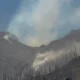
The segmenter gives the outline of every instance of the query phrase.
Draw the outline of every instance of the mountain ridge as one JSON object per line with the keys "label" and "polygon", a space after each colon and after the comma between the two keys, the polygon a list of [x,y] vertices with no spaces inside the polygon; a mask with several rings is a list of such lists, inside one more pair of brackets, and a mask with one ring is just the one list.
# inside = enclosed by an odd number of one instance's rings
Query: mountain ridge
{"label": "mountain ridge", "polygon": [[[76,42],[80,42],[80,29],[76,30],[73,30],[68,34],[62,38],[54,41],[52,41],[47,45],[43,45],[38,48],[38,49],[45,48],[41,50],[43,51],[40,50],[40,52],[44,52],[52,50],[52,51],[56,51],[61,49],[65,47],[69,44],[69,45],[73,43],[75,41]],[[67,43],[68,43],[68,44],[67,45]]]}
{"label": "mountain ridge", "polygon": [[4,37],[7,33],[8,36],[10,34],[7,32],[1,32],[0,43],[1,47],[0,45],[0,55],[1,55],[5,56],[4,55],[8,56],[6,55],[10,56],[10,55],[20,59],[26,60],[30,62],[31,60],[31,64],[33,60],[34,60],[37,53],[43,53],[51,51],[57,51],[62,49],[69,45],[71,45],[74,41],[79,42],[80,42],[80,29],[77,30],[74,30],[72,31],[67,35],[62,38],[51,42],[47,45],[43,45],[39,47],[34,47],[28,46],[22,43],[17,39],[16,40],[16,36],[15,38],[11,38],[10,41],[10,43],[8,40],[4,39]]}

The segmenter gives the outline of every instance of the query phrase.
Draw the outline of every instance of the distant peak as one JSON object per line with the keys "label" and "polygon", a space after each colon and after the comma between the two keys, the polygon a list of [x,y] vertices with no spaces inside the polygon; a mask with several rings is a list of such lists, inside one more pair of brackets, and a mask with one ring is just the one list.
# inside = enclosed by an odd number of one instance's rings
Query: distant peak
{"label": "distant peak", "polygon": [[3,38],[11,43],[15,41],[19,41],[19,39],[14,35],[8,32],[3,36]]}
{"label": "distant peak", "polygon": [[3,38],[8,41],[8,42],[12,44],[10,40],[9,39],[9,35],[6,34],[6,36],[5,34]]}
{"label": "distant peak", "polygon": [[8,35],[4,35],[4,39],[8,40],[9,36]]}
{"label": "distant peak", "polygon": [[42,47],[46,47],[46,45],[42,44],[44,45],[39,46]]}
{"label": "distant peak", "polygon": [[80,33],[80,29],[76,29],[71,31],[73,33],[74,32],[78,32],[79,31]]}

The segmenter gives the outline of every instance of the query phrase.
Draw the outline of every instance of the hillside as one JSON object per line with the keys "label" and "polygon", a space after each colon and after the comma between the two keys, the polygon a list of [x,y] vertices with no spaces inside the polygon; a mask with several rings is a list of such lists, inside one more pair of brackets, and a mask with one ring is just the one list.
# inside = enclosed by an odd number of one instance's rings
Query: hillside
{"label": "hillside", "polygon": [[[48,79],[53,80],[57,80],[57,78],[60,80],[64,79],[68,77],[69,77],[73,78],[71,79],[74,80],[75,77],[76,79],[77,74],[76,76],[77,73],[80,74],[80,57],[79,57],[75,58],[75,59],[70,61],[69,63],[65,65],[61,68],[59,68],[45,76],[45,77],[49,78],[46,80],[50,80]],[[80,78],[79,77],[79,79],[80,79]]]}
{"label": "hillside", "polygon": [[[14,74],[17,74],[19,77],[19,73],[21,77],[23,73],[28,75],[26,72],[27,71],[29,72],[27,69],[31,70],[30,71],[30,75],[31,74],[33,74],[33,72],[34,72],[32,68],[31,69],[32,64],[34,61],[36,57],[36,54],[40,53],[41,54],[45,54],[45,52],[54,51],[58,51],[70,46],[74,41],[76,42],[80,42],[80,29],[78,30],[74,30],[69,33],[69,34],[62,38],[61,39],[50,42],[48,45],[43,45],[39,47],[34,47],[28,46],[20,42],[18,38],[14,35],[10,34],[6,32],[1,32],[0,35],[0,72],[1,70],[0,75],[1,73],[0,77],[5,71],[6,68],[8,73],[9,71],[10,73],[14,72],[14,69],[17,69],[18,70],[17,73]],[[61,69],[57,69],[57,71],[50,71],[50,72],[48,75],[46,72],[46,75],[43,75],[41,77],[43,76],[44,77],[44,80],[48,80],[49,80],[48,78],[52,78],[51,79],[51,80],[57,75],[59,75],[56,73],[62,72],[60,71],[63,70],[63,71],[64,72],[59,74],[60,75],[61,74],[65,74],[63,75],[62,75],[61,80],[63,76],[64,76],[65,78],[68,72],[71,73],[72,73],[71,71],[72,67],[73,67],[78,64],[79,64],[80,58],[78,58],[70,62],[62,68]],[[42,65],[45,67],[48,65]],[[37,76],[33,78],[36,78],[35,80],[37,79]],[[45,79],[45,77],[47,78],[48,79]],[[45,60],[42,58],[41,58],[41,59]],[[38,76],[39,78],[40,76],[40,75]],[[61,64],[60,62],[59,64]],[[54,63],[53,65],[55,65]],[[20,70],[20,74],[19,72]],[[47,77],[45,76],[47,75]],[[63,59],[62,60],[63,62]],[[66,70],[68,71],[65,71]]]}
{"label": "hillside", "polygon": [[76,30],[73,30],[67,35],[62,38],[51,42],[47,45],[43,45],[38,48],[40,52],[45,52],[53,50],[53,51],[57,51],[63,49],[64,47],[68,47],[69,46],[75,41],[76,42],[80,42],[80,29]]}

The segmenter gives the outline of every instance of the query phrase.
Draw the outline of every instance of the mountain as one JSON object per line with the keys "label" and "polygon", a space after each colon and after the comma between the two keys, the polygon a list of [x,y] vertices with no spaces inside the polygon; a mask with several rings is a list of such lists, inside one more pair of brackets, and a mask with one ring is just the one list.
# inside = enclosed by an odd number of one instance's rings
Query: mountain
{"label": "mountain", "polygon": [[[11,71],[13,71],[13,70],[17,65],[18,72],[23,67],[25,66],[26,69],[27,67],[24,65],[28,64],[29,65],[29,69],[30,68],[36,57],[36,54],[39,53],[45,54],[45,52],[54,51],[62,50],[63,49],[71,45],[72,45],[73,42],[80,42],[80,29],[76,30],[72,30],[69,34],[62,38],[61,39],[50,42],[48,45],[43,45],[39,47],[34,47],[28,46],[20,42],[18,38],[14,35],[9,33],[10,32],[0,32],[0,69],[1,73],[0,73],[2,76],[2,69],[4,72],[4,68],[5,70],[6,68]],[[52,73],[49,75],[53,75]],[[45,66],[44,64],[43,66]],[[18,69],[19,67],[20,69]],[[77,64],[77,61],[76,62]]]}
{"label": "mountain", "polygon": [[26,60],[28,63],[28,61],[32,61],[32,60],[34,57],[36,52],[35,48],[25,45],[20,42],[16,36],[12,35],[11,35],[8,33],[3,33],[6,35],[0,34],[3,36],[0,40],[0,57],[12,57],[16,58],[20,60]]}
{"label": "mountain", "polygon": [[76,30],[73,30],[67,35],[62,38],[51,42],[47,45],[43,45],[38,48],[38,51],[44,53],[42,52],[53,51],[57,51],[69,46],[74,42],[80,42],[80,29]]}
{"label": "mountain", "polygon": [[[16,36],[7,32],[1,32],[0,35],[0,80],[3,80],[1,79],[6,75],[7,76],[13,76],[14,78],[15,75],[19,75],[20,77],[20,73],[23,71],[24,71],[25,68],[28,69],[30,68],[32,63],[33,63],[33,61],[35,58],[36,53],[36,49],[32,47],[22,44]],[[5,74],[5,75],[4,75],[3,74]],[[3,75],[3,76],[2,78],[2,76]]]}
{"label": "mountain", "polygon": [[13,57],[20,60],[25,60],[30,63],[32,63],[35,58],[36,53],[40,53],[38,52],[42,53],[52,51],[57,51],[62,49],[72,44],[74,41],[79,42],[80,42],[80,29],[76,30],[72,30],[69,34],[62,38],[61,39],[50,42],[48,45],[43,45],[39,47],[34,47],[28,46],[24,44],[23,45],[15,35],[11,34],[8,32],[0,32],[0,57],[7,57],[5,56],[9,57]]}
{"label": "mountain", "polygon": [[70,45],[75,41],[76,42],[80,42],[80,29],[76,30],[72,30],[69,34],[62,38],[61,39],[50,42],[48,45],[43,45],[39,47],[34,47],[28,46],[24,44],[23,45],[15,35],[11,34],[8,32],[1,32],[0,35],[0,46],[1,44],[0,49],[0,53],[4,54],[2,53],[6,54],[5,53],[10,55],[11,53],[11,55],[14,54],[18,56],[21,55],[21,57],[24,57],[28,54],[30,56],[37,53],[36,52],[38,53],[41,52],[41,53],[49,51],[57,51],[62,49],[69,45]]}
{"label": "mountain", "polygon": [[6,32],[0,32],[0,39],[6,34],[8,33]]}

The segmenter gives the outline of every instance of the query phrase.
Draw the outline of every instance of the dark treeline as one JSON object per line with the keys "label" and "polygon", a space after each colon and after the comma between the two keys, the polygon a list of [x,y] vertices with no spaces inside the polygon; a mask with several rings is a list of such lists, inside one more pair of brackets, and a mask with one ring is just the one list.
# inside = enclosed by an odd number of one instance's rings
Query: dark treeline
{"label": "dark treeline", "polygon": [[[43,73],[44,71],[44,74],[40,74],[42,73],[38,71],[37,72],[33,72],[35,71],[26,63],[22,65],[21,63],[17,64],[17,66],[15,66],[11,69],[9,68],[8,70],[8,67],[3,68],[3,65],[1,68],[1,62],[0,65],[0,80],[60,80],[64,78],[64,74],[63,67],[62,68],[60,67],[59,66],[56,61],[55,65],[53,62],[51,62],[46,70],[45,65],[44,67],[43,71],[44,70]],[[65,60],[67,61],[64,61],[68,64],[71,60],[72,61],[78,57],[78,53],[76,48],[74,45],[74,50],[72,50],[72,46],[70,52],[66,52],[69,50],[65,49],[66,56],[65,54]],[[70,61],[69,59],[70,57]],[[54,66],[54,70],[53,68]]]}

